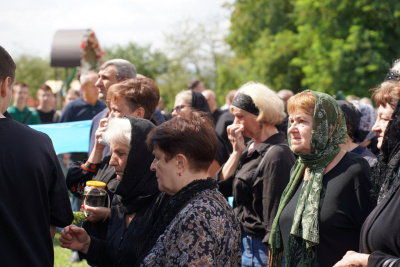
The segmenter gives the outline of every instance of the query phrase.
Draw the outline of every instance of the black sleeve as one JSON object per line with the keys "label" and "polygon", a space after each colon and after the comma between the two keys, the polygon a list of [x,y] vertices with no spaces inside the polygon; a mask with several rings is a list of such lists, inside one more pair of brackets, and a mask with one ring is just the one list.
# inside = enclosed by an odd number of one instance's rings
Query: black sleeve
{"label": "black sleeve", "polygon": [[369,258],[368,261],[367,267],[390,267],[399,267],[400,265],[400,259],[399,257],[386,254],[380,251],[376,251],[372,253],[371,253]]}
{"label": "black sleeve", "polygon": [[218,143],[218,148],[217,153],[215,158],[218,162],[220,166],[224,164],[228,160],[229,156],[229,151],[225,142],[217,133]]}
{"label": "black sleeve", "polygon": [[81,259],[85,259],[92,264],[96,266],[101,267],[113,266],[112,261],[112,260],[108,255],[106,248],[105,241],[92,236],[90,236],[91,240],[88,252],[85,256],[85,254],[78,253]]}
{"label": "black sleeve", "polygon": [[72,223],[73,215],[64,176],[59,162],[53,147],[52,143],[48,137],[49,143],[49,150],[52,155],[52,161],[50,166],[54,167],[53,168],[51,176],[49,179],[51,179],[51,187],[49,188],[50,218],[50,224],[59,227],[64,227]]}
{"label": "black sleeve", "polygon": [[266,244],[268,243],[273,221],[277,212],[281,196],[290,178],[290,172],[295,161],[295,157],[288,146],[277,146],[272,148],[271,154],[269,155],[265,165],[262,178],[263,178],[262,198],[263,212],[263,222],[266,232],[266,234],[262,241]]}

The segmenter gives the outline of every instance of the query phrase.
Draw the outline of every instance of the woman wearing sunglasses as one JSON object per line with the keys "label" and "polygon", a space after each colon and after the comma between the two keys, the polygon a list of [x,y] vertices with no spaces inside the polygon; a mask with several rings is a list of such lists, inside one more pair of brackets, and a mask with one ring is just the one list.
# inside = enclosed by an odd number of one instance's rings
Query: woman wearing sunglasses
{"label": "woman wearing sunglasses", "polygon": [[[212,116],[206,99],[201,93],[191,90],[186,90],[177,94],[175,98],[175,106],[172,110],[172,114],[174,117],[181,116],[181,114],[187,112],[192,108],[200,111],[207,112],[212,119]],[[226,162],[229,157],[229,152],[228,147],[224,140],[216,133],[218,138],[218,148],[216,156],[214,160],[209,168],[207,173],[208,177],[214,177],[216,173],[220,168],[220,166]]]}

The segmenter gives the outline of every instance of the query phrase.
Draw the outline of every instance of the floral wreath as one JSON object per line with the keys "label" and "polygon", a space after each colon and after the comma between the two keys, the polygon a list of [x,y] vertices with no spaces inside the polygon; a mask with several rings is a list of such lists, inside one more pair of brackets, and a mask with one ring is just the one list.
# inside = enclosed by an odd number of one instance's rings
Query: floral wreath
{"label": "floral wreath", "polygon": [[[103,50],[101,50],[100,46],[93,30],[88,29],[85,33],[84,35],[80,46],[82,51],[81,61],[80,72],[83,73],[91,69],[98,69],[103,62],[103,57],[105,53]],[[94,52],[96,59],[96,65],[93,66],[87,59],[87,54],[88,48],[92,48]]]}

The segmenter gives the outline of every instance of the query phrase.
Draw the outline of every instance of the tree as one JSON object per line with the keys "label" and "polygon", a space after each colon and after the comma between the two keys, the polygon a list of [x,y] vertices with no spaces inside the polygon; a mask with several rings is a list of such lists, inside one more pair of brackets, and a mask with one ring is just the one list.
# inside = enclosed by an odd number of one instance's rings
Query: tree
{"label": "tree", "polygon": [[116,45],[105,49],[105,53],[104,60],[105,61],[117,58],[121,58],[129,61],[134,65],[137,70],[137,72],[147,77],[154,79],[159,75],[166,72],[168,69],[169,61],[166,55],[160,51],[157,50],[153,51],[150,45],[146,45],[142,46],[135,43],[130,43],[124,46]]}
{"label": "tree", "polygon": [[287,88],[295,91],[308,88],[333,94],[339,90],[349,94],[364,96],[368,95],[368,89],[374,87],[382,81],[388,69],[393,61],[400,56],[400,48],[396,41],[400,36],[400,3],[393,0],[292,0],[282,1],[278,0],[246,1],[237,0],[234,5],[234,11],[231,18],[232,23],[231,32],[227,40],[235,52],[235,58],[230,61],[230,71],[222,74],[227,81],[233,74],[238,83],[243,83],[251,79],[266,83],[276,90]]}
{"label": "tree", "polygon": [[16,73],[16,82],[24,82],[29,86],[30,90],[30,95],[34,97],[36,96],[36,92],[40,85],[44,83],[50,77],[52,73],[51,68],[49,62],[44,59],[30,55],[20,55],[15,61],[17,66]]}
{"label": "tree", "polygon": [[227,63],[231,56],[230,49],[224,39],[224,32],[218,21],[212,21],[208,25],[202,24],[194,24],[189,21],[180,23],[174,31],[166,35],[166,50],[171,61],[175,67],[163,75],[164,79],[168,81],[168,90],[171,94],[167,98],[174,99],[175,95],[180,91],[187,88],[187,84],[191,79],[196,78],[200,79],[207,88],[214,90],[219,97],[218,102],[223,103],[225,99],[225,93],[233,88],[224,87],[219,81],[219,68]]}

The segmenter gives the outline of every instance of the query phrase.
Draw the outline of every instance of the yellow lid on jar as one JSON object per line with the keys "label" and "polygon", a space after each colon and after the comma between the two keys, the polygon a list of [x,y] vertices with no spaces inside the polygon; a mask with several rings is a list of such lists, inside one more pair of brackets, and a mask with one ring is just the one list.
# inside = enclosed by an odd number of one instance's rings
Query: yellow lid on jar
{"label": "yellow lid on jar", "polygon": [[106,187],[106,183],[99,181],[87,181],[86,184],[88,186],[101,188],[105,188]]}

